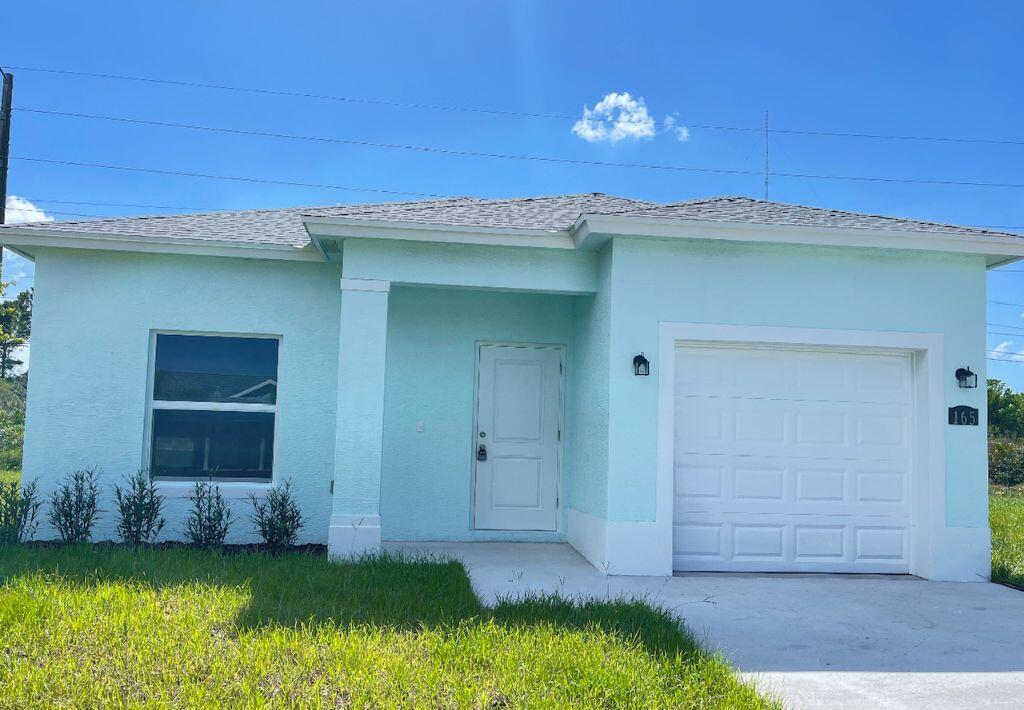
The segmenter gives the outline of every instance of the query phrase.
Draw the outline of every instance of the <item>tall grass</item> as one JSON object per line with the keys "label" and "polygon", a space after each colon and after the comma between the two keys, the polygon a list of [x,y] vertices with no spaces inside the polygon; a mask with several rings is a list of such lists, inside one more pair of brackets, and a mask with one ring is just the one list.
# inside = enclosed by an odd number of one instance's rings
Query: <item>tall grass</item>
{"label": "tall grass", "polygon": [[480,604],[460,563],[381,555],[337,565],[307,554],[223,554],[185,549],[137,549],[85,545],[61,548],[28,545],[0,549],[0,707],[70,706],[381,707],[768,707],[772,705],[737,680],[723,660],[707,655],[671,615],[635,601],[577,602],[551,595],[502,601],[491,610]]}
{"label": "tall grass", "polygon": [[997,582],[1010,583],[1024,587],[1024,489],[1020,488],[1015,489],[993,488],[990,495],[990,519],[992,531],[992,579]]}

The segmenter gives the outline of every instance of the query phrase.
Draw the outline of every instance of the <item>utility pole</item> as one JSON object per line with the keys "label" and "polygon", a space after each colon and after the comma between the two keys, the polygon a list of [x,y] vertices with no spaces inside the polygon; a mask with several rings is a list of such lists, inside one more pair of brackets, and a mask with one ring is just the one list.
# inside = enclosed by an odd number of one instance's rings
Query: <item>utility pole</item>
{"label": "utility pole", "polygon": [[[0,68],[0,75],[2,75],[2,94],[0,94],[0,224],[6,224],[7,183],[9,160],[13,87],[14,79],[13,74]],[[2,278],[3,249],[0,245],[0,281]]]}
{"label": "utility pole", "polygon": [[766,109],[764,116],[764,199],[768,201],[769,191],[769,119],[768,112]]}

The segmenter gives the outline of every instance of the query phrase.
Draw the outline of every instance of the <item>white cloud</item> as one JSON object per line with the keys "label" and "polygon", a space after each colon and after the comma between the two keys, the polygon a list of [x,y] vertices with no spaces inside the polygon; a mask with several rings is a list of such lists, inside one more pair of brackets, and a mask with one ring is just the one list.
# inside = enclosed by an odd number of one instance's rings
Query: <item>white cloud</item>
{"label": "white cloud", "polygon": [[[6,290],[5,297],[12,298],[22,291],[31,288],[34,275],[34,264],[23,257],[12,252],[8,249],[3,249],[2,280],[10,283],[10,287]],[[9,195],[6,200],[5,224],[16,224],[30,222],[49,222],[55,219],[26,199],[13,195]]]}
{"label": "white cloud", "polygon": [[49,222],[55,219],[47,214],[42,210],[29,201],[15,195],[9,195],[6,200],[6,205],[5,224],[15,224],[31,222]]}
{"label": "white cloud", "polygon": [[21,360],[22,364],[14,368],[13,373],[18,374],[25,372],[29,368],[30,354],[30,345],[28,344],[27,344],[14,348],[12,355],[15,359]]}
{"label": "white cloud", "polygon": [[573,133],[587,142],[606,142],[614,144],[624,139],[642,139],[655,137],[655,122],[648,112],[643,97],[634,98],[627,92],[619,93],[613,92],[608,94],[591,109],[584,105],[582,117],[576,121],[572,128]]}
{"label": "white cloud", "polygon": [[32,276],[34,264],[23,257],[8,250],[4,250],[3,256],[2,275],[5,281],[15,281],[27,278]]}
{"label": "white cloud", "polygon": [[1010,361],[1024,361],[1024,351],[1015,351],[1012,349],[1013,341],[1003,341],[992,350],[991,354],[995,356],[997,360]]}
{"label": "white cloud", "polygon": [[675,114],[667,116],[664,120],[664,124],[667,130],[675,134],[677,138],[680,142],[685,142],[689,140],[690,134],[688,127],[679,124]]}

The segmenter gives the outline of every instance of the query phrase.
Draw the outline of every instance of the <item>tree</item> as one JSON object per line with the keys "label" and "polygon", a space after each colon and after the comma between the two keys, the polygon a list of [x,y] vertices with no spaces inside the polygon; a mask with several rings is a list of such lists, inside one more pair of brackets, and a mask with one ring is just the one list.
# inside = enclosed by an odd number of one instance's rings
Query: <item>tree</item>
{"label": "tree", "polygon": [[3,299],[6,289],[14,282],[0,282],[0,309],[0,379],[9,379],[15,367],[24,363],[15,357],[16,349],[27,343],[30,335],[33,295],[31,290],[24,291],[15,298],[10,300]]}
{"label": "tree", "polygon": [[988,424],[993,435],[1015,438],[1024,438],[1024,393],[1014,392],[1000,380],[988,379]]}
{"label": "tree", "polygon": [[15,299],[16,315],[13,322],[13,334],[28,341],[31,333],[31,324],[34,290],[30,288],[19,293]]}

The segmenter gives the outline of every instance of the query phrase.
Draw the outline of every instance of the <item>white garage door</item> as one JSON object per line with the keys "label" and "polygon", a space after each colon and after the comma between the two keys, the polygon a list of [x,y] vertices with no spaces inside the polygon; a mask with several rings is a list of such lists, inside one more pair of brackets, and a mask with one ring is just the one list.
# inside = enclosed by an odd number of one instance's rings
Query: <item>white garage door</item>
{"label": "white garage door", "polygon": [[676,570],[745,571],[905,572],[909,569],[909,509],[911,470],[911,366],[909,355],[778,348],[679,345],[676,351],[674,480],[674,566]]}

